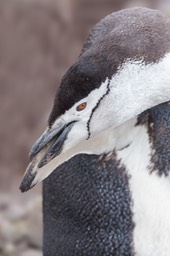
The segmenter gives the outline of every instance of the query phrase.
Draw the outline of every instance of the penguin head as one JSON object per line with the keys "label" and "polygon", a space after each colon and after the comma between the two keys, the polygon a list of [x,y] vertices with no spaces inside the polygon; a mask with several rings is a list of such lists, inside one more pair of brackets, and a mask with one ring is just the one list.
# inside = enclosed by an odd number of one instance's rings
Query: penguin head
{"label": "penguin head", "polygon": [[[62,80],[56,95],[53,108],[49,118],[48,127],[32,148],[30,154],[30,162],[20,187],[21,191],[26,191],[44,179],[59,166],[74,156],[81,153],[92,154],[101,154],[108,153],[116,147],[115,143],[116,133],[118,128],[144,111],[159,104],[170,100],[170,53],[170,32],[165,25],[167,21],[163,15],[162,20],[163,26],[166,31],[166,40],[165,33],[155,26],[154,20],[145,31],[143,27],[147,22],[142,25],[140,20],[141,31],[139,31],[139,26],[133,28],[128,24],[122,24],[123,29],[117,28],[95,42],[84,52],[80,56],[74,65],[67,71]],[[128,32],[129,29],[134,30],[133,34]],[[145,42],[142,44],[140,40],[142,37]],[[137,35],[135,43],[133,35]],[[136,21],[138,23],[139,18],[137,14]],[[143,18],[149,14],[146,12]],[[123,132],[126,133],[126,126]],[[154,39],[157,34],[157,40]],[[122,13],[120,19],[122,21]],[[143,34],[139,33],[143,30]]]}

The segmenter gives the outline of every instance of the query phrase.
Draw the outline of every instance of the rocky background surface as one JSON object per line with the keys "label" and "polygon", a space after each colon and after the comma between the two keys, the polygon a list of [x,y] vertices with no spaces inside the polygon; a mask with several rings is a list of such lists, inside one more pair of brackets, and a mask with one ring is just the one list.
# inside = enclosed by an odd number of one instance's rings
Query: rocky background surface
{"label": "rocky background surface", "polygon": [[16,256],[38,256],[42,255],[42,213],[41,215],[42,210],[41,207],[42,201],[41,194],[35,193],[26,197],[16,197],[16,194],[9,197],[8,193],[1,193],[0,196],[0,255],[9,256],[7,255]]}
{"label": "rocky background surface", "polygon": [[87,36],[90,28],[103,17],[111,12],[127,6],[142,5],[161,9],[165,12],[170,13],[170,0],[164,0],[68,0],[0,0],[0,124],[0,232],[0,256],[38,256],[42,255],[42,210],[41,185],[26,194],[21,194],[18,189],[21,178],[28,162],[27,156],[30,148],[34,141],[45,128],[49,113],[51,109],[55,92],[62,76],[71,63],[73,63],[80,51],[83,42]]}

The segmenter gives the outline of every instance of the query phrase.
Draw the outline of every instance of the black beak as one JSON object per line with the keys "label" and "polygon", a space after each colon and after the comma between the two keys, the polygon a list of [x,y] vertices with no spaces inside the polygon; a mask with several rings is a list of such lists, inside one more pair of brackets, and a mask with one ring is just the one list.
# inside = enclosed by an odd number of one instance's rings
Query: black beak
{"label": "black beak", "polygon": [[68,134],[72,128],[74,124],[74,122],[73,122],[68,125],[67,125],[61,130],[60,130],[59,134],[58,134],[53,137],[51,145],[44,156],[40,162],[38,166],[40,168],[47,164],[47,163],[61,153],[63,145],[66,139]]}
{"label": "black beak", "polygon": [[37,183],[36,178],[37,174],[41,172],[41,168],[47,164],[54,158],[59,155],[62,151],[64,143],[67,138],[68,134],[74,125],[75,121],[68,124],[67,124],[63,121],[61,121],[58,126],[51,129],[46,130],[43,134],[34,145],[31,150],[30,153],[30,163],[28,166],[20,186],[21,191],[24,192],[31,188],[32,187]]}
{"label": "black beak", "polygon": [[31,150],[30,153],[30,161],[32,161],[36,154],[41,151],[44,147],[47,147],[47,150],[44,156],[41,160],[38,165],[38,168],[40,168],[47,164],[48,162],[61,153],[63,145],[66,139],[68,134],[72,128],[75,122],[68,123],[70,124],[60,123],[60,125],[56,128],[51,129],[53,130],[47,131],[38,139],[38,140],[34,145]]}
{"label": "black beak", "polygon": [[31,149],[29,156],[30,160],[31,161],[32,161],[36,154],[40,152],[45,146],[47,146],[50,141],[56,136],[65,128],[66,124],[64,121],[60,121],[56,128],[46,130],[42,135],[36,142]]}

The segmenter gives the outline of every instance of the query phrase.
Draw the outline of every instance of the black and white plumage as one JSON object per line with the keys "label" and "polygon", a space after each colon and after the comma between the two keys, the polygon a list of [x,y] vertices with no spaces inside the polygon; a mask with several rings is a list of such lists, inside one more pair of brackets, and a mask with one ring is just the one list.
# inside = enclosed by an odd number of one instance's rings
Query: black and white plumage
{"label": "black and white plumage", "polygon": [[55,99],[54,106],[50,116],[48,128],[42,136],[33,147],[30,154],[30,162],[21,185],[21,190],[25,191],[47,177],[44,186],[44,256],[78,256],[82,255],[91,256],[134,256],[170,256],[170,181],[169,177],[170,161],[170,140],[169,136],[170,126],[170,106],[168,102],[170,98],[170,22],[168,18],[158,11],[142,8],[134,8],[120,11],[107,16],[93,28],[76,63],[69,69],[63,78]]}

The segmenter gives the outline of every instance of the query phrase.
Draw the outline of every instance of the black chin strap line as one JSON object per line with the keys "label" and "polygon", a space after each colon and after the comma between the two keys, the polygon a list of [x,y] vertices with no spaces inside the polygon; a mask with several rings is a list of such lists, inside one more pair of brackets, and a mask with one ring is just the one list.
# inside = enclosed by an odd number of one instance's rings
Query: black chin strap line
{"label": "black chin strap line", "polygon": [[107,85],[107,89],[105,93],[103,94],[96,104],[94,108],[93,108],[88,121],[87,124],[87,126],[88,136],[86,140],[87,140],[89,139],[91,135],[90,128],[90,123],[93,115],[95,111],[99,106],[101,102],[105,97],[105,96],[109,94],[110,90],[110,81],[111,81],[109,78]]}

